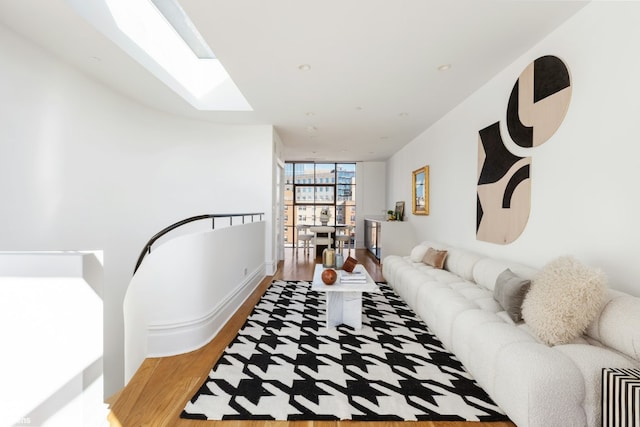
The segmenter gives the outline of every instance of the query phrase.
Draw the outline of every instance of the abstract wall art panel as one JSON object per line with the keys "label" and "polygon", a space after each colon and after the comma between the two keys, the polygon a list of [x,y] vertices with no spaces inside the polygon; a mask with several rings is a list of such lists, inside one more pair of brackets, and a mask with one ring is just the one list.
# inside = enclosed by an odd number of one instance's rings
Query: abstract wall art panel
{"label": "abstract wall art panel", "polygon": [[526,67],[515,84],[510,96],[507,109],[507,128],[512,139],[517,145],[527,148],[539,146],[548,140],[557,130],[564,119],[569,105],[572,91],[568,69],[560,59],[554,56],[542,56]]}
{"label": "abstract wall art panel", "polygon": [[[527,224],[531,207],[531,172],[532,156],[520,157],[512,153],[505,145],[500,130],[500,123],[497,122],[479,131],[478,148],[478,163],[476,239],[498,244],[507,244],[516,240],[523,232]],[[569,72],[563,61],[554,56],[544,56],[537,59],[525,68],[514,85],[507,105],[506,122],[508,133],[514,143],[528,151],[546,142],[556,132],[566,115],[571,97],[571,84]]]}
{"label": "abstract wall art panel", "polygon": [[505,146],[500,134],[499,123],[497,122],[479,132],[478,151],[478,171],[476,239],[501,244],[513,242],[522,232],[527,224],[530,208],[530,173],[531,157],[522,158],[512,154]]}

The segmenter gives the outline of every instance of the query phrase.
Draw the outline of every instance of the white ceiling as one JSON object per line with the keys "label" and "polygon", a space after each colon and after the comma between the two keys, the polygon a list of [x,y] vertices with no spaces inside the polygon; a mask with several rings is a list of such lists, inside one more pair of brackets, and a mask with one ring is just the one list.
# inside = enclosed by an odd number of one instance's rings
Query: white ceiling
{"label": "white ceiling", "polygon": [[[181,0],[182,5],[253,108],[254,112],[223,112],[197,111],[75,13],[69,2],[95,0],[0,0],[0,23],[39,45],[116,91],[152,108],[182,116],[228,124],[273,124],[284,142],[286,160],[384,160],[413,139],[585,5],[585,1],[426,0]],[[441,64],[452,64],[448,71],[437,71]],[[308,63],[312,69],[303,72],[297,67]]]}

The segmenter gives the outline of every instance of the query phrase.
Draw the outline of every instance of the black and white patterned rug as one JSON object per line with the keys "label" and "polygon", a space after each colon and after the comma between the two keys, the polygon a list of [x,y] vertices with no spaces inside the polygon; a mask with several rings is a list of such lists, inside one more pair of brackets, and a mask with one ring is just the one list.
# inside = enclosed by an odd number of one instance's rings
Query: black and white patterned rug
{"label": "black and white patterned rug", "polygon": [[439,341],[387,284],[379,284],[383,293],[363,295],[363,329],[355,330],[346,326],[330,329],[325,328],[325,294],[310,290],[310,282],[274,281],[257,305],[239,333],[213,368],[207,379],[182,412],[181,418],[212,420],[332,420],[401,421],[418,420],[495,421],[508,419],[503,412],[475,382],[455,357],[444,349]]}

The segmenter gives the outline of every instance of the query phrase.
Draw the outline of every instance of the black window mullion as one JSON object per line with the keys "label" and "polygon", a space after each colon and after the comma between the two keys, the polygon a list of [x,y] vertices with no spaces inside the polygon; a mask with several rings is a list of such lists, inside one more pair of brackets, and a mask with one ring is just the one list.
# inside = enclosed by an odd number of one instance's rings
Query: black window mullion
{"label": "black window mullion", "polygon": [[[333,209],[334,218],[338,216],[338,207],[340,204],[344,216],[343,221],[346,223],[352,220],[346,217],[347,205],[351,210],[355,210],[355,201],[353,198],[355,188],[355,184],[352,179],[345,180],[343,174],[343,181],[341,181],[338,173],[340,163],[333,163],[333,173],[326,179],[330,182],[319,182],[318,175],[318,163],[304,162],[291,162],[292,166],[291,170],[293,175],[291,178],[292,192],[293,192],[290,204],[292,206],[293,216],[292,221],[294,230],[298,222],[298,206],[305,206],[313,211],[314,223],[316,222],[315,214],[317,206],[327,206]],[[304,188],[308,188],[313,190],[313,194],[311,200],[305,195],[302,194],[299,201],[297,196],[299,191]],[[313,165],[311,177],[306,177],[307,171],[304,165]],[[332,197],[332,202],[327,202],[324,198],[330,194]],[[319,191],[321,188],[327,188],[328,192]],[[331,165],[331,163],[319,163],[324,166]],[[349,192],[347,197],[345,191]],[[345,163],[346,166],[352,163]],[[354,173],[350,175],[353,177]],[[307,180],[312,182],[305,182]]]}

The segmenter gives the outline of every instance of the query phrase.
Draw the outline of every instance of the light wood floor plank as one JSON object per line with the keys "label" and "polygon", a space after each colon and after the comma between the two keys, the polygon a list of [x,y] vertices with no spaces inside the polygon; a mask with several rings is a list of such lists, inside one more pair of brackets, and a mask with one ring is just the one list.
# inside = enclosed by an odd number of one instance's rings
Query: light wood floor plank
{"label": "light wood floor plank", "polygon": [[[294,280],[312,280],[315,262],[320,262],[309,255],[305,256],[302,249],[296,250],[287,249],[284,260],[273,277],[266,278],[209,344],[193,352],[171,357],[146,359],[127,386],[113,398],[109,420],[111,427],[256,427],[467,427],[515,427],[513,423],[507,422],[484,423],[448,422],[369,422],[347,421],[206,421],[181,419],[179,416],[186,403],[206,379],[210,370],[240,329],[256,304],[268,287],[273,279]],[[364,249],[351,252],[377,282],[383,280],[381,267],[377,260]]]}

